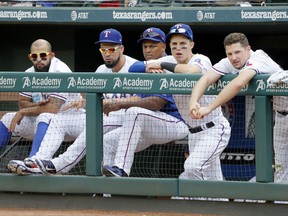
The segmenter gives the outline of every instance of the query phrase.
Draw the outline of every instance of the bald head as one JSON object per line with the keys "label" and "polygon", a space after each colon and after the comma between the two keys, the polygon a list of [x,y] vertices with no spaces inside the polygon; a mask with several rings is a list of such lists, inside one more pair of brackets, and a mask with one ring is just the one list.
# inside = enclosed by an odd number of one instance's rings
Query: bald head
{"label": "bald head", "polygon": [[50,52],[52,51],[52,47],[50,43],[46,40],[42,39],[39,39],[35,41],[31,44],[30,50],[32,53],[32,50],[35,50],[36,47],[37,51],[40,47],[43,51],[45,50],[46,52]]}

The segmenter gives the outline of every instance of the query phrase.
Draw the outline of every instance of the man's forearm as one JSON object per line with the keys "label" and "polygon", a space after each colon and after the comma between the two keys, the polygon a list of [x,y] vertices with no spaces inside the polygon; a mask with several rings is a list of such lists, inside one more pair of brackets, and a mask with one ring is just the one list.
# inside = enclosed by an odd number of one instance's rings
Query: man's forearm
{"label": "man's forearm", "polygon": [[40,105],[36,106],[25,108],[18,111],[24,116],[38,116],[40,114],[45,112],[50,113],[56,113],[60,110],[55,107],[56,106],[50,105],[45,106],[47,105],[38,106]]}

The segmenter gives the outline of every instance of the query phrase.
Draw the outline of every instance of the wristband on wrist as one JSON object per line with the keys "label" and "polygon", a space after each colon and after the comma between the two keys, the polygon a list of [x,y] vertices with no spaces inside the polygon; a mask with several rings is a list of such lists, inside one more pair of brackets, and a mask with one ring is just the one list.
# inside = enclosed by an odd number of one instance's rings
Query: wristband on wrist
{"label": "wristband on wrist", "polygon": [[175,72],[175,68],[177,64],[168,62],[161,62],[161,64],[160,65],[162,69],[165,69],[174,73]]}

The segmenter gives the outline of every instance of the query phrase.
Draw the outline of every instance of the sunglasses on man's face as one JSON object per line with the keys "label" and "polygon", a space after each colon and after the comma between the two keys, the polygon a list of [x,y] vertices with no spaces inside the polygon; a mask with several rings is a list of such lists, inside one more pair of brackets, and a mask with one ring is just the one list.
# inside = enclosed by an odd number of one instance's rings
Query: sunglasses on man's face
{"label": "sunglasses on man's face", "polygon": [[39,56],[41,60],[47,60],[47,58],[50,53],[51,52],[43,52],[39,53],[30,53],[29,56],[31,60],[32,58],[32,61],[37,61],[37,60]]}
{"label": "sunglasses on man's face", "polygon": [[99,50],[102,54],[106,54],[108,52],[110,54],[112,54],[117,51],[120,47],[119,45],[118,47],[104,48],[100,48]]}

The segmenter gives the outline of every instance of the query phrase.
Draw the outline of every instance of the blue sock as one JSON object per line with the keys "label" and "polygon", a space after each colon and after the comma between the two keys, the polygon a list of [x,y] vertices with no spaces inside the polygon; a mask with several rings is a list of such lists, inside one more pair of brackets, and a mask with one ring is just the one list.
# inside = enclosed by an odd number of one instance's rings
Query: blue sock
{"label": "blue sock", "polygon": [[42,141],[45,135],[48,128],[49,124],[43,122],[39,122],[41,123],[38,123],[36,133],[35,133],[33,141],[31,150],[29,156],[30,157],[34,156],[38,151],[40,147]]}
{"label": "blue sock", "polygon": [[3,124],[4,123],[0,121],[0,147],[5,147],[7,145],[10,140],[12,133],[8,131],[8,128]]}

